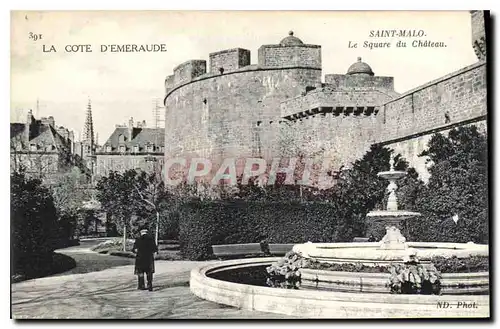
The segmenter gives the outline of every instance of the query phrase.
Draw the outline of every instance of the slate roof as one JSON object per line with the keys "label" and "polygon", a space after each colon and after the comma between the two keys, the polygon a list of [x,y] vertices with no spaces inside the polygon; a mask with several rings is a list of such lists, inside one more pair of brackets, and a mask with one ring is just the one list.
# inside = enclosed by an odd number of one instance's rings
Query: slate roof
{"label": "slate roof", "polygon": [[27,124],[23,123],[10,123],[11,140],[15,140],[15,144],[21,142],[24,148],[30,147],[28,145],[34,144],[42,146],[54,145],[58,150],[67,149],[69,148],[67,141],[57,132],[55,128],[47,124],[43,124],[39,120],[31,126],[30,136],[29,141],[25,132]]}
{"label": "slate roof", "polygon": [[[129,127],[117,127],[108,139],[103,145],[99,152],[109,152],[108,146],[111,146],[111,152],[119,152],[119,147],[123,145],[126,147],[126,151],[133,151],[135,146],[139,147],[138,152],[151,152],[148,148],[149,144],[154,146],[154,152],[163,152],[163,149],[165,141],[165,133],[163,128],[142,128],[134,127],[132,130],[132,138],[129,139]],[[123,139],[119,139],[121,135]]]}

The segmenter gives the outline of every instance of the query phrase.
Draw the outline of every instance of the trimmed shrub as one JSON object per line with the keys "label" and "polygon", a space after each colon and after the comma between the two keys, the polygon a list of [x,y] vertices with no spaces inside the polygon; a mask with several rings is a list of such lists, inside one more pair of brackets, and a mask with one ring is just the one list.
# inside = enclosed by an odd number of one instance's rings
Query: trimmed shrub
{"label": "trimmed shrub", "polygon": [[185,205],[181,211],[180,232],[180,246],[182,255],[188,259],[197,260],[208,259],[212,257],[212,245],[242,243],[252,243],[264,240],[269,243],[330,242],[335,234],[336,224],[336,206],[330,203],[267,202],[236,200],[232,201],[193,201]]}
{"label": "trimmed shrub", "polygon": [[[364,236],[366,227],[365,219],[367,212],[380,206],[385,194],[387,183],[376,176],[378,172],[389,169],[389,159],[391,151],[375,144],[362,158],[354,163],[352,168],[342,172],[336,186],[327,190],[322,190],[307,188],[300,189],[298,185],[279,185],[267,186],[263,189],[253,185],[240,186],[240,191],[234,196],[228,197],[223,201],[192,199],[180,207],[179,236],[181,251],[184,257],[194,260],[207,259],[212,255],[211,246],[217,244],[253,243],[265,240],[268,243],[339,242],[350,242],[355,237]],[[406,169],[407,163],[399,156],[395,156],[396,169]]]}
{"label": "trimmed shrub", "polygon": [[50,254],[42,258],[40,263],[39,261],[36,266],[32,266],[29,268],[34,270],[26,270],[21,274],[14,274],[11,278],[13,283],[20,282],[26,280],[43,277],[56,274],[65,272],[70,270],[76,267],[76,262],[73,258],[63,254],[57,253],[50,253]]}

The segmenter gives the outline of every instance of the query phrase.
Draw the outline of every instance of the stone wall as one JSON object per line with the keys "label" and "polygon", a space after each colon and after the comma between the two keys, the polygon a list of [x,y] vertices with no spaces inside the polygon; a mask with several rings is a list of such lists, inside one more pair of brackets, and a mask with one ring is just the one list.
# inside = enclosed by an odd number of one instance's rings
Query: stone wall
{"label": "stone wall", "polygon": [[[392,95],[377,88],[363,88],[327,91],[314,90],[301,97],[292,97],[304,92],[306,86],[315,86],[320,80],[320,70],[296,69],[267,70],[252,66],[247,71],[197,80],[173,90],[166,98],[166,157],[191,156],[209,157],[214,161],[227,157],[261,156],[267,159],[284,154],[298,154],[300,148],[302,153],[319,154],[332,160],[332,167],[346,165],[362,156],[373,143],[393,144],[425,176],[423,161],[416,156],[426,145],[426,141],[435,129],[444,131],[447,127],[485,120],[486,112],[486,63],[477,63],[408,92],[394,99]],[[338,113],[314,114],[283,126],[281,116],[322,106],[333,106],[338,104],[346,107],[375,106],[374,114],[368,115],[342,112]],[[291,148],[285,153],[285,147]]]}
{"label": "stone wall", "polygon": [[70,164],[65,161],[66,157],[60,155],[56,152],[23,152],[11,151],[10,158],[10,168],[11,172],[18,171],[21,167],[25,169],[27,173],[39,175],[48,175],[56,173],[63,169]]}
{"label": "stone wall", "polygon": [[332,85],[332,87],[337,88],[356,88],[363,87],[361,88],[372,87],[382,89],[394,92],[394,78],[392,77],[373,76],[365,75],[354,75],[332,74],[326,74],[325,77],[325,83]]}
{"label": "stone wall", "polygon": [[249,156],[252,152],[253,128],[258,122],[280,119],[280,102],[285,99],[293,97],[303,91],[306,86],[314,85],[321,80],[321,71],[316,69],[264,69],[250,65],[247,70],[203,78],[173,89],[165,98],[166,116],[165,139],[165,154],[167,158],[179,156],[195,156],[210,157],[214,162],[218,158],[233,156]]}
{"label": "stone wall", "polygon": [[[354,161],[362,156],[375,141],[377,121],[376,116],[352,115],[336,115],[332,113],[318,114],[294,122],[286,121],[262,124],[258,129],[259,143],[254,146],[261,150],[267,151],[274,156],[291,157],[303,156],[313,159],[319,163],[326,159],[330,162],[330,169],[335,170]],[[264,158],[269,158],[269,154],[262,154]]]}
{"label": "stone wall", "polygon": [[426,84],[406,93],[395,99],[386,103],[381,109],[378,116],[380,121],[378,142],[385,142],[402,138],[406,139],[412,135],[434,129],[485,117],[487,113],[486,94],[486,63],[479,62]]}
{"label": "stone wall", "polygon": [[[439,133],[447,135],[451,129],[446,129],[416,136],[393,143],[383,144],[387,147],[392,149],[397,153],[401,154],[410,164],[410,166],[415,168],[418,173],[420,178],[425,181],[428,181],[430,175],[428,171],[428,165],[427,163],[428,157],[424,156],[419,156],[427,147],[430,140],[434,133]],[[486,121],[480,121],[470,124],[477,126],[480,132],[487,134],[487,128]]]}

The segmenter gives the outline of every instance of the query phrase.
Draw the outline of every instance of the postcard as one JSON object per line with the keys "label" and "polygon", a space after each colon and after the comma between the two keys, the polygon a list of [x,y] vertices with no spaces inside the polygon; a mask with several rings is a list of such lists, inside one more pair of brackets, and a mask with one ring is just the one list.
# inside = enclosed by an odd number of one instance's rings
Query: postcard
{"label": "postcard", "polygon": [[11,11],[10,179],[11,187],[11,319],[415,319],[490,318],[490,235],[488,139],[488,51],[491,47],[488,11]]}

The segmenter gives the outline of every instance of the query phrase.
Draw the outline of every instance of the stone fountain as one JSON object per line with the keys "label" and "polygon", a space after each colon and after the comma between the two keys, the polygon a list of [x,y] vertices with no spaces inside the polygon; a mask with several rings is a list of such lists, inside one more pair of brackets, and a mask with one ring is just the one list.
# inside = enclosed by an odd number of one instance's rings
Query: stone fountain
{"label": "stone fountain", "polygon": [[377,173],[378,177],[390,181],[387,188],[388,198],[386,210],[375,210],[367,213],[367,223],[381,221],[386,225],[386,235],[378,242],[342,243],[309,243],[295,245],[293,250],[304,257],[314,259],[322,262],[339,263],[361,263],[368,266],[387,265],[394,263],[403,263],[407,258],[415,257],[424,262],[429,262],[431,258],[437,256],[450,257],[455,256],[461,258],[472,256],[488,256],[488,246],[471,243],[448,243],[426,242],[407,242],[405,237],[401,234],[399,226],[405,221],[419,217],[421,213],[403,210],[399,210],[396,192],[398,188],[396,182],[408,174],[404,171],[398,171],[394,169],[394,159],[391,155],[390,162],[390,170]]}
{"label": "stone fountain", "polygon": [[[190,289],[196,296],[219,303],[245,309],[284,314],[294,316],[321,318],[390,318],[485,317],[489,316],[489,272],[457,273],[443,273],[441,281],[441,295],[408,295],[390,294],[387,284],[389,273],[337,271],[322,270],[311,268],[300,268],[301,282],[299,290],[279,289],[217,279],[218,275],[232,273],[253,268],[258,269],[277,262],[280,258],[270,257],[232,260],[212,263],[191,270]],[[429,266],[434,256],[465,258],[475,256],[488,256],[488,246],[471,243],[408,242],[397,227],[404,221],[419,217],[419,213],[398,209],[396,192],[397,188],[396,181],[405,176],[407,172],[394,170],[394,160],[391,156],[389,171],[377,173],[380,178],[388,180],[388,200],[386,210],[371,211],[367,215],[367,222],[382,221],[386,226],[386,235],[378,242],[322,243],[307,243],[294,245],[293,251],[303,258],[330,264],[361,264],[365,266],[385,266],[397,263],[402,264],[410,260],[418,259],[422,265]],[[460,308],[456,295],[466,295],[467,308]],[[454,305],[454,307],[440,308],[440,305]]]}
{"label": "stone fountain", "polygon": [[387,210],[377,211],[372,211],[367,214],[367,219],[370,221],[383,221],[386,225],[386,234],[382,239],[380,243],[380,249],[391,250],[404,250],[408,248],[405,237],[401,233],[399,227],[403,221],[420,216],[420,213],[401,210],[398,209],[397,197],[396,193],[397,187],[396,181],[406,176],[406,171],[394,171],[394,159],[391,155],[390,162],[390,170],[388,171],[379,172],[377,176],[390,181],[387,189],[389,193],[387,204]]}

